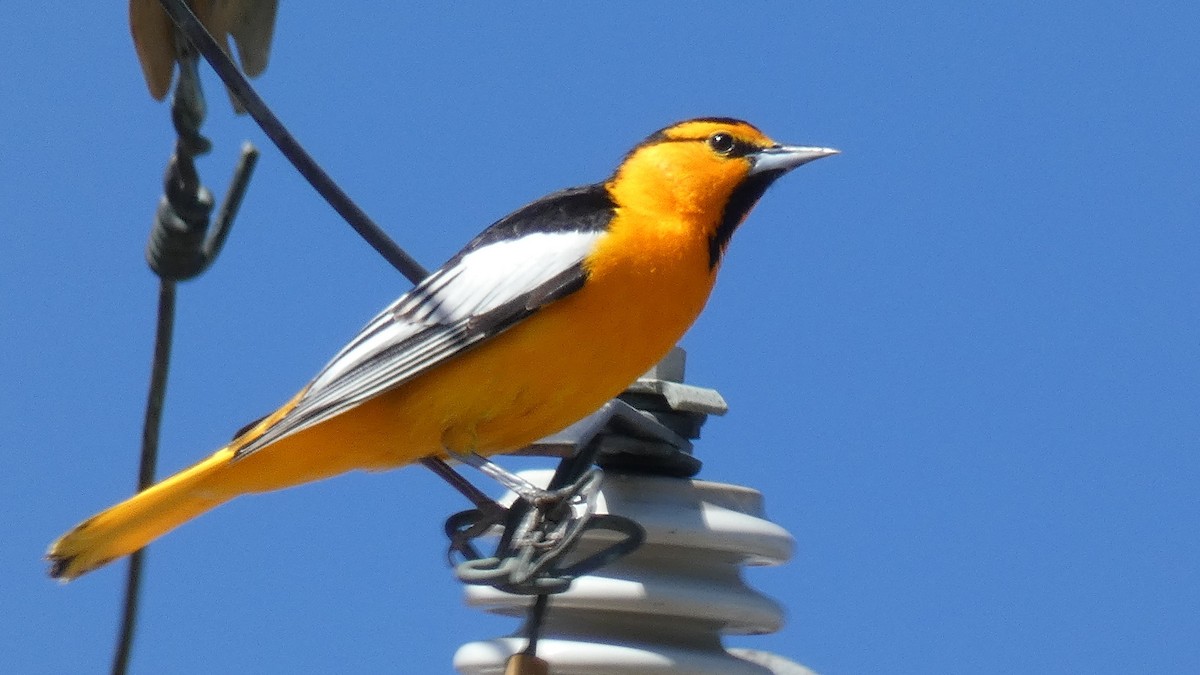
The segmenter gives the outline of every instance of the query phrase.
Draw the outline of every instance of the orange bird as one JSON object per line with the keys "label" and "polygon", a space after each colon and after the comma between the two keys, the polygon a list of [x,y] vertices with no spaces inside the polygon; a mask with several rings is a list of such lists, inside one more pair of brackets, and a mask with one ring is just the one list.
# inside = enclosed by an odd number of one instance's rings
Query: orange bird
{"label": "orange bird", "polygon": [[239,495],[280,489],[358,469],[391,470],[433,455],[475,458],[518,448],[576,422],[617,394],[667,353],[694,321],[706,303],[731,236],[769,186],[791,168],[837,152],[828,148],[779,145],[747,122],[726,118],[705,118],[678,123],[653,134],[627,154],[612,176],[601,183],[559,191],[525,206],[490,226],[435,272],[380,313],[294,397],[207,458],[83,522],[50,545],[51,576],[70,580],[138,549],[181,524]]}

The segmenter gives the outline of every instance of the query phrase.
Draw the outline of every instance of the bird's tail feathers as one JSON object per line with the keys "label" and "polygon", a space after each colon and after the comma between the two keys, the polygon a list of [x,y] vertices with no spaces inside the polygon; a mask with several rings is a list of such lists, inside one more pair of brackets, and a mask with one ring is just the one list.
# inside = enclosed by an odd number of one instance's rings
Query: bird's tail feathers
{"label": "bird's tail feathers", "polygon": [[50,546],[46,557],[51,562],[50,577],[68,581],[140,549],[169,531],[230,499],[233,495],[214,491],[212,477],[229,464],[235,451],[225,448],[193,466],[168,478],[84,521],[58,539]]}

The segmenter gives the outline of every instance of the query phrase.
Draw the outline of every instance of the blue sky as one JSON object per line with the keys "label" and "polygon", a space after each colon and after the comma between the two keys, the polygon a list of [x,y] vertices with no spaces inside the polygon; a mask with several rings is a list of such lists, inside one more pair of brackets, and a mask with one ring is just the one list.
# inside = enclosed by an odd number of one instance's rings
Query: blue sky
{"label": "blue sky", "polygon": [[[1196,5],[1052,2],[974,6],[957,3],[752,3],[735,9],[702,2],[686,10],[650,3],[397,6],[392,3],[284,3],[261,93],[344,188],[420,260],[432,267],[494,219],[548,191],[603,179],[631,145],[668,122],[704,114],[744,117],[781,141],[839,147],[844,155],[801,168],[772,189],[735,238],[710,306],[687,338],[690,382],[720,389],[733,409],[704,428],[702,477],[763,490],[769,515],[797,537],[797,556],[784,567],[750,571],[750,582],[788,607],[790,620],[778,635],[731,638],[731,644],[777,651],[823,672],[1195,672],[1200,669],[1200,540],[1200,413],[1200,134]],[[40,553],[63,529],[131,491],[150,354],[156,286],[142,253],[172,138],[166,107],[147,97],[128,36],[123,2],[44,13],[19,2],[2,10],[13,30],[4,46],[0,115],[0,290],[5,466],[0,483],[4,544],[0,549],[0,670],[28,673],[95,672],[108,668],[124,570],[119,564],[63,588],[45,579]],[[425,471],[412,469],[380,475],[358,474],[224,506],[152,547],[133,672],[448,672],[457,645],[510,632],[516,623],[468,609],[442,558],[441,519],[464,505]],[[221,193],[241,139],[253,139],[265,153],[226,251],[209,274],[180,288],[176,347],[162,438],[161,471],[176,470],[215,449],[244,423],[280,404],[407,283],[343,225],[209,79],[211,156],[200,163],[205,183]]]}

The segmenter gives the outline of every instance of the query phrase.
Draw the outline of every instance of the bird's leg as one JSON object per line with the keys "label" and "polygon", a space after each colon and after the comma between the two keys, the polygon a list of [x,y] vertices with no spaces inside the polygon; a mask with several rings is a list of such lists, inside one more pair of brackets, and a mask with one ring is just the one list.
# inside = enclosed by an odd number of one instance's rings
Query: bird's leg
{"label": "bird's leg", "polygon": [[538,487],[529,481],[474,452],[462,453],[447,449],[446,451],[451,458],[475,468],[517,495],[521,499],[536,507],[541,507],[561,501],[565,497],[577,492],[578,484],[566,486],[556,490],[549,490]]}
{"label": "bird's leg", "polygon": [[434,457],[425,457],[420,462],[445,481],[452,487],[474,504],[478,510],[497,519],[506,509],[490,498],[447,464],[444,460]]}

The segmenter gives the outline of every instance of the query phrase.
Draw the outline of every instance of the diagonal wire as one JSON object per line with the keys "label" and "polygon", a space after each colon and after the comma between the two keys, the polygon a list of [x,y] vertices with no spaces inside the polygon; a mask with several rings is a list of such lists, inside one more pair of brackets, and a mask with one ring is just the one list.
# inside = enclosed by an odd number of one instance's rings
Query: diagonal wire
{"label": "diagonal wire", "polygon": [[260,97],[183,0],[159,0],[168,15],[208,62],[236,98],[241,101],[249,115],[257,122],[264,132],[319,194],[374,248],[391,264],[415,285],[428,274],[427,270],[399,246],[363,211],[350,198],[317,163],[290,133]]}
{"label": "diagonal wire", "polygon": [[[391,239],[333,180],[304,149],[269,108],[183,0],[159,0],[164,9],[188,40],[193,44],[265,133],[297,170],[354,230],[414,285],[429,275],[428,271]],[[438,458],[424,458],[421,463],[441,477],[478,506],[492,500]]]}
{"label": "diagonal wire", "polygon": [[[428,275],[428,271],[395,243],[366,213],[361,210],[304,149],[266,105],[192,12],[182,0],[160,0],[164,10],[213,68],[267,135],[313,187],[358,234],[394,267],[415,285]],[[175,314],[175,281],[162,277],[160,286],[155,348],[143,428],[141,456],[139,466],[138,491],[144,490],[155,481],[159,435],[169,365]],[[125,675],[128,669],[136,627],[145,549],[130,554],[121,621],[111,669],[112,675]],[[495,503],[439,458],[424,458],[421,463],[448,482],[481,509],[485,503]],[[210,241],[209,255],[214,256],[224,241],[224,233]],[[242,187],[233,190],[235,202],[240,200]]]}

